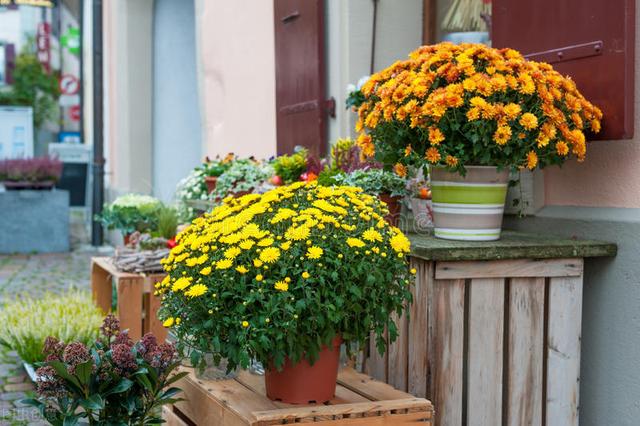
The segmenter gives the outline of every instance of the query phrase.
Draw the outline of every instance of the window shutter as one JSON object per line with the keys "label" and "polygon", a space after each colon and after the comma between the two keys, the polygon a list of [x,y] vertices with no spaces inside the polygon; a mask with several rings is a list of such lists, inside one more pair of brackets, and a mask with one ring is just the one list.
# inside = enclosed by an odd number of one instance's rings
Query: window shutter
{"label": "window shutter", "polygon": [[585,97],[602,109],[604,116],[602,131],[594,139],[626,139],[634,136],[634,58],[635,36],[635,0],[604,1],[600,0],[542,0],[532,1],[492,0],[492,42],[495,48],[510,47],[518,50],[531,59],[550,63],[561,73],[572,77]]}
{"label": "window shutter", "polygon": [[306,146],[314,155],[324,155],[326,148],[326,118],[324,54],[324,0],[274,0],[275,41],[276,86],[277,134],[277,154],[291,153],[296,145]]}

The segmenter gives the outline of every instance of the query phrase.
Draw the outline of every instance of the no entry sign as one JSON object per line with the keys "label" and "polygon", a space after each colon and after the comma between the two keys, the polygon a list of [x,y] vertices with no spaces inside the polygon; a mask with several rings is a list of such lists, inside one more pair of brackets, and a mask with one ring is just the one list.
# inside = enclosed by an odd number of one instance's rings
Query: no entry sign
{"label": "no entry sign", "polygon": [[70,74],[66,74],[61,77],[59,82],[59,86],[60,92],[64,95],[74,95],[78,93],[80,85],[78,78]]}

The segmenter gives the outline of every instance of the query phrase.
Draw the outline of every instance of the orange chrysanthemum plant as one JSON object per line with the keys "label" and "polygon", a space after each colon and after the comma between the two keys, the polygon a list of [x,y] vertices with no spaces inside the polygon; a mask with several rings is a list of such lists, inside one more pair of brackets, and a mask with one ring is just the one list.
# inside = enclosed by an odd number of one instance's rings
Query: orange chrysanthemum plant
{"label": "orange chrysanthemum plant", "polygon": [[584,132],[588,129],[596,133],[600,130],[602,112],[582,96],[572,80],[559,74],[548,64],[526,60],[519,52],[511,49],[496,49],[478,44],[441,44],[420,47],[409,55],[409,59],[397,62],[372,76],[362,88],[365,101],[359,106],[356,130],[360,132],[358,143],[363,154],[399,169],[409,165],[420,166],[427,163],[465,174],[465,166],[475,165],[517,169],[524,167],[531,169],[562,163],[572,154],[580,161],[585,160],[586,140]]}

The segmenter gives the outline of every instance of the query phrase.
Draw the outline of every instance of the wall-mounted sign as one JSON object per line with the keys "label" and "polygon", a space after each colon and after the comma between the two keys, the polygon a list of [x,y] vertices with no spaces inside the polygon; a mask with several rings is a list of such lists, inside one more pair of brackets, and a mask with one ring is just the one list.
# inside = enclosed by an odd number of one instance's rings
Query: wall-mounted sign
{"label": "wall-mounted sign", "polygon": [[53,8],[56,4],[56,0],[0,0],[0,6],[4,6],[19,5],[41,7]]}
{"label": "wall-mounted sign", "polygon": [[46,22],[42,22],[37,25],[36,39],[37,51],[37,55],[39,62],[43,65],[47,72],[50,72],[51,68],[50,66],[51,62],[50,43],[51,25]]}
{"label": "wall-mounted sign", "polygon": [[66,74],[61,76],[59,82],[59,86],[61,94],[66,95],[74,95],[79,92],[80,84],[78,78],[70,74]]}
{"label": "wall-mounted sign", "polygon": [[78,121],[80,120],[81,112],[80,105],[74,105],[69,108],[69,118],[73,121]]}
{"label": "wall-mounted sign", "polygon": [[77,55],[80,53],[80,32],[79,28],[73,27],[69,27],[61,37],[62,46],[68,49],[70,53]]}

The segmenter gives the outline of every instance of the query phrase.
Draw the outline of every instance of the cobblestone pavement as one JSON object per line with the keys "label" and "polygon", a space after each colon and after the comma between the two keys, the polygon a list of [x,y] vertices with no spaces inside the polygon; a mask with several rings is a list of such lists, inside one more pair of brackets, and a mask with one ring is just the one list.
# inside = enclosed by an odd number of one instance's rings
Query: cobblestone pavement
{"label": "cobblestone pavement", "polygon": [[[38,296],[47,292],[60,292],[70,288],[90,288],[90,258],[97,253],[91,247],[81,247],[69,253],[0,256],[0,302],[5,302],[14,298],[19,294],[26,293],[34,297]],[[37,410],[21,405],[19,400],[34,395],[34,386],[24,371],[20,360],[16,354],[0,347],[0,426],[9,425],[44,425],[48,424],[41,419]]]}

